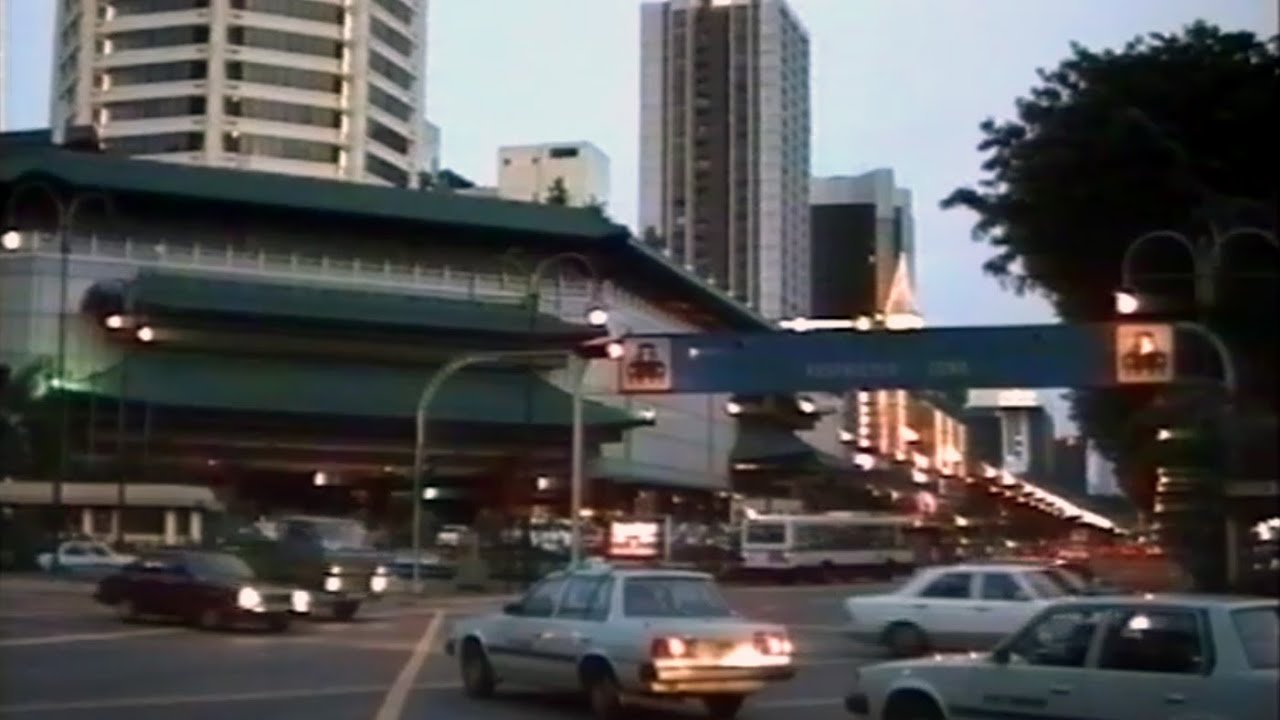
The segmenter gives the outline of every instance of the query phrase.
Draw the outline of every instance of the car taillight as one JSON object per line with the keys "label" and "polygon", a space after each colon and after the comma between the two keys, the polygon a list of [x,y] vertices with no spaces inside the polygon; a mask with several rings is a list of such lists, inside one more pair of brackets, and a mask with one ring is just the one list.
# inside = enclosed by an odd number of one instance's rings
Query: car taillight
{"label": "car taillight", "polygon": [[651,646],[651,657],[655,659],[665,659],[686,657],[690,652],[689,642],[677,637],[660,637],[653,640]]}
{"label": "car taillight", "polygon": [[765,655],[772,655],[777,656],[793,654],[794,647],[791,641],[785,635],[768,633],[757,633],[754,637],[754,645],[759,652]]}

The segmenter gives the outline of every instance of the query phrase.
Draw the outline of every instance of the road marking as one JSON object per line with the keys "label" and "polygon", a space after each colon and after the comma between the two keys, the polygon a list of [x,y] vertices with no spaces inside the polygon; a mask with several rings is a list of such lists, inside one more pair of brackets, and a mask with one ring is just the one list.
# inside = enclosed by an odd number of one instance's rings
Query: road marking
{"label": "road marking", "polygon": [[397,720],[401,717],[407,698],[435,640],[446,613],[440,611],[432,617],[410,656],[386,694],[380,707],[375,716],[375,720]]}
{"label": "road marking", "polygon": [[[385,684],[371,684],[320,688],[309,688],[231,693],[113,698],[73,701],[13,704],[0,706],[0,716],[7,717],[17,714],[56,713],[82,710],[96,711],[134,707],[150,707],[192,704],[208,704],[296,699],[304,697],[328,697],[349,695],[376,694],[385,691]],[[462,686],[458,681],[419,683],[411,688],[416,691],[432,691],[455,690]]]}
{"label": "road marking", "polygon": [[34,637],[0,639],[0,647],[37,646],[81,642],[102,641],[168,634],[174,634],[183,631],[178,628],[156,628],[150,629],[127,630],[97,633],[68,634]]}

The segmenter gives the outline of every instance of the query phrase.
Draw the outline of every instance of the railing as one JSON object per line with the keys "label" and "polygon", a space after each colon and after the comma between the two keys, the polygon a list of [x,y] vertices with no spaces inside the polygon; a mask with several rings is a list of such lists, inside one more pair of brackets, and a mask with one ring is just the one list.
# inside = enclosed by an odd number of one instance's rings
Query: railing
{"label": "railing", "polygon": [[[151,267],[265,279],[287,279],[321,286],[404,293],[480,301],[519,303],[527,296],[527,276],[511,271],[488,272],[447,263],[403,263],[367,258],[316,253],[237,249],[231,244],[104,237],[97,235],[77,235],[70,238],[69,249],[73,260],[119,262],[138,267]],[[589,281],[554,277],[539,290],[541,310],[567,318],[582,318],[593,300]],[[60,254],[56,235],[28,231],[23,237],[25,253],[56,258]]]}

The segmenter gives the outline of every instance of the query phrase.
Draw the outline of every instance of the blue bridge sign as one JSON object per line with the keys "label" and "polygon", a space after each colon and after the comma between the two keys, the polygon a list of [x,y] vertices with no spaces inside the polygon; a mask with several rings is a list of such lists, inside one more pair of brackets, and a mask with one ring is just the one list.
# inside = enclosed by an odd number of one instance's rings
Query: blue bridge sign
{"label": "blue bridge sign", "polygon": [[[1112,324],[936,328],[923,330],[856,332],[851,331],[785,332],[629,336],[623,340],[625,352],[619,363],[619,390],[625,393],[715,393],[766,394],[811,391],[842,392],[853,389],[917,389],[1035,387],[1092,387],[1131,383],[1120,370],[1142,368],[1132,363],[1117,364],[1117,326]],[[1170,346],[1146,348],[1166,359],[1157,369],[1173,364],[1172,333],[1159,334]]]}

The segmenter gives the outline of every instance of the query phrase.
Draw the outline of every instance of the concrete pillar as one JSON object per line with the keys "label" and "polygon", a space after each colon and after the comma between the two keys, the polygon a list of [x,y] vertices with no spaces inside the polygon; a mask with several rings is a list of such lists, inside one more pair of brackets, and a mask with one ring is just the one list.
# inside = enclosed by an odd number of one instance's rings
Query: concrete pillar
{"label": "concrete pillar", "polygon": [[1238,523],[1229,508],[1224,523],[1225,578],[1228,589],[1234,589],[1240,578],[1239,567],[1239,552]]}
{"label": "concrete pillar", "polygon": [[177,511],[173,509],[166,509],[164,512],[164,536],[163,540],[165,545],[173,545],[177,544]]}
{"label": "concrete pillar", "polygon": [[92,536],[94,532],[93,517],[92,508],[85,507],[80,509],[80,518],[81,532],[87,536]]}
{"label": "concrete pillar", "polygon": [[203,542],[203,510],[196,508],[189,510],[189,531],[191,542],[196,545],[201,545]]}

